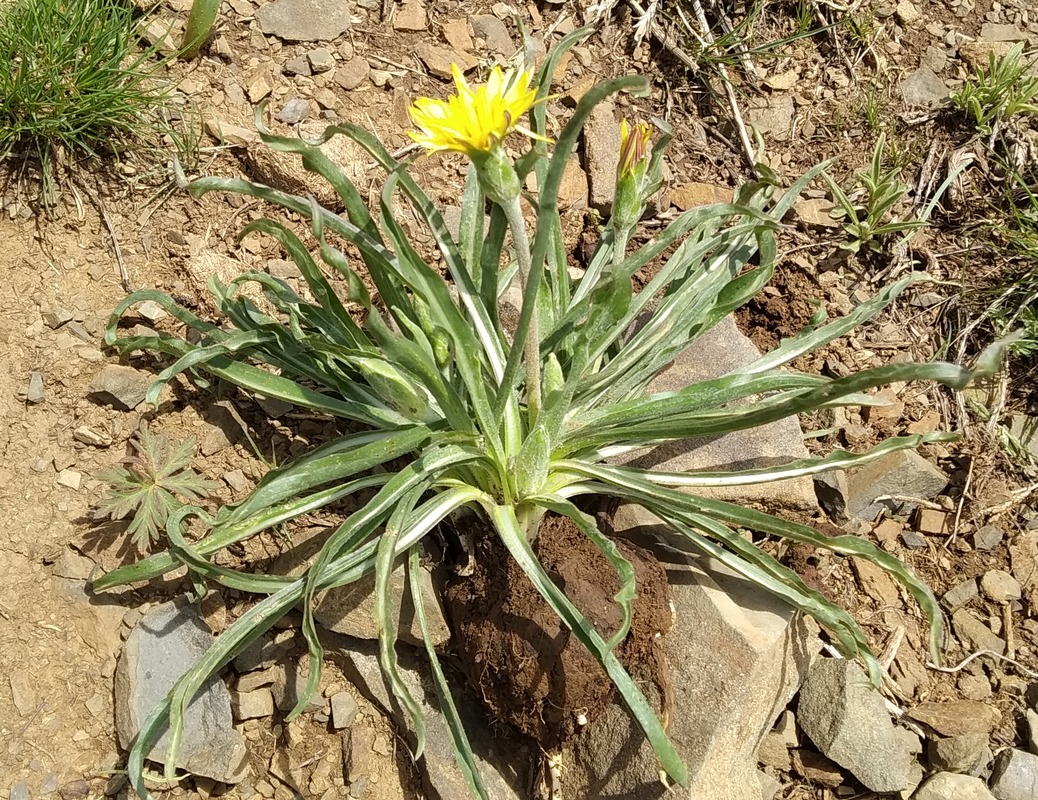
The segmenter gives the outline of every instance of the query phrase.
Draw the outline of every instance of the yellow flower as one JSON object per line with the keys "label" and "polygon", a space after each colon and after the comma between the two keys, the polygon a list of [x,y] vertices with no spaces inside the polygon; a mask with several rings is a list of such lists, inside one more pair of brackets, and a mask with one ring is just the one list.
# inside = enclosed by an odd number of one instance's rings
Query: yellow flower
{"label": "yellow flower", "polygon": [[535,103],[537,90],[530,87],[532,71],[503,70],[499,67],[494,67],[485,85],[470,87],[456,65],[451,65],[457,92],[445,101],[424,97],[418,99],[410,109],[410,117],[420,131],[408,133],[414,141],[431,151],[456,151],[470,156],[488,153],[495,149],[510,131],[515,130],[533,138],[542,138],[516,123]]}
{"label": "yellow flower", "polygon": [[636,167],[644,162],[647,155],[647,148],[650,141],[653,129],[650,124],[642,123],[635,123],[632,129],[624,118],[621,123],[621,147],[617,173],[620,178],[632,172]]}

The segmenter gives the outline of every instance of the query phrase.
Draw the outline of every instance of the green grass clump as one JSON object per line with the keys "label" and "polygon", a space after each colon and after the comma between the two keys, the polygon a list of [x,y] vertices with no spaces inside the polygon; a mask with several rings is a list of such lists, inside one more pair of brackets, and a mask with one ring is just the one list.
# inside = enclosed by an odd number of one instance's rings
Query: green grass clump
{"label": "green grass clump", "polygon": [[961,89],[950,96],[953,107],[969,116],[978,133],[985,136],[996,133],[999,125],[1017,115],[1038,113],[1038,76],[1029,73],[1031,66],[1022,58],[1023,44],[1015,45],[1003,58],[998,58],[991,52],[987,69],[977,68],[973,76],[966,80]]}
{"label": "green grass clump", "polygon": [[0,5],[0,159],[23,157],[38,161],[41,168],[45,201],[52,196],[55,160],[65,153],[99,155],[141,135],[154,125],[150,112],[160,97],[152,79],[157,63],[152,60],[153,48],[140,48],[141,32],[131,3],[120,0],[16,0],[8,5]]}

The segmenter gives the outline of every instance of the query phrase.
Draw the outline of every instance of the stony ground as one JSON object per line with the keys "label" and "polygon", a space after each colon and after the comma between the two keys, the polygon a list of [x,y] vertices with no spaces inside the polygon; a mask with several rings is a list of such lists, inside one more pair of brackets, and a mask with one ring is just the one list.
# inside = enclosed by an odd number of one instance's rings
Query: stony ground
{"label": "stony ground", "polygon": [[[240,498],[269,465],[304,450],[327,433],[287,411],[236,401],[232,410],[185,386],[166,393],[157,412],[139,401],[154,364],[143,358],[119,374],[99,344],[107,315],[128,288],[159,287],[206,313],[205,278],[215,270],[227,278],[245,267],[263,269],[294,284],[298,277],[271,242],[235,234],[264,210],[255,202],[213,195],[196,202],[177,189],[169,164],[131,155],[115,167],[74,169],[55,219],[35,214],[32,189],[8,172],[0,194],[0,263],[10,298],[0,319],[0,397],[6,422],[0,434],[0,735],[0,788],[14,800],[60,795],[66,800],[125,794],[112,705],[117,654],[140,616],[182,591],[176,580],[104,597],[87,597],[86,584],[97,573],[137,557],[117,525],[96,525],[91,512],[105,492],[99,475],[124,457],[128,439],[144,420],[179,441],[190,435],[199,443],[194,468],[221,484],[213,502]],[[895,386],[888,406],[864,414],[838,412],[802,420],[811,449],[862,448],[887,435],[953,428],[967,434],[959,444],[933,445],[821,492],[825,510],[814,521],[864,534],[909,562],[939,593],[951,626],[944,672],[930,666],[919,616],[901,589],[865,564],[793,548],[785,555],[807,580],[856,613],[890,673],[884,696],[899,710],[902,752],[917,750],[915,773],[946,772],[914,796],[928,800],[964,797],[990,781],[999,800],[1035,797],[1006,783],[1038,774],[1024,751],[1033,747],[1037,634],[1038,516],[1026,469],[1000,452],[975,405],[1027,412],[1028,388],[1011,382],[960,400],[924,386]],[[204,128],[196,147],[179,159],[188,175],[242,175],[297,191],[314,183],[290,161],[258,146],[251,109],[263,101],[273,131],[315,135],[327,121],[342,118],[374,130],[390,149],[406,146],[407,107],[417,95],[444,95],[451,60],[475,70],[515,55],[519,42],[513,10],[545,47],[582,22],[584,9],[571,4],[406,3],[231,0],[223,4],[215,37],[200,59],[168,71],[185,125]],[[840,179],[863,167],[881,126],[889,131],[919,206],[950,158],[972,144],[970,132],[940,108],[946,95],[989,50],[1004,52],[1012,41],[1038,42],[1038,15],[1025,2],[906,2],[763,6],[752,41],[774,42],[800,29],[853,18],[853,24],[753,53],[751,71],[737,55],[726,62],[740,115],[763,137],[766,161],[786,179],[831,156]],[[961,294],[1000,269],[999,258],[970,239],[968,224],[985,216],[986,173],[974,167],[961,184],[958,205],[949,205],[906,252],[847,258],[822,185],[812,186],[795,214],[776,281],[738,316],[743,331],[765,349],[806,322],[818,300],[837,317],[916,261],[941,282],[909,293],[875,324],[796,366],[832,376],[899,358],[975,353],[977,342],[955,339]],[[420,797],[422,783],[398,728],[362,691],[357,659],[330,657],[319,703],[296,721],[284,723],[304,646],[295,630],[285,626],[264,655],[229,674],[237,729],[249,746],[250,778],[230,789],[210,779],[186,781],[172,795],[247,797],[362,797]],[[665,118],[677,132],[669,163],[671,190],[645,227],[646,233],[681,209],[726,198],[750,173],[716,62],[700,56],[697,76],[681,60],[698,47],[683,26],[657,18],[661,36],[633,43],[631,9],[623,5],[566,63],[548,117],[559,120],[591,82],[637,70],[653,81],[650,99],[620,98],[611,113]],[[815,731],[807,688],[761,745],[760,762],[784,798],[870,797],[867,767]],[[567,232],[575,255],[610,177],[593,130],[566,181]],[[460,194],[462,163],[445,157],[417,162],[420,181],[447,206]],[[204,621],[217,633],[248,606],[248,599],[227,591],[203,605]],[[854,680],[843,673],[813,677],[818,691],[858,710]],[[170,0],[157,6],[151,31],[177,33],[190,2]],[[340,154],[359,186],[378,192],[374,167],[348,150]],[[273,538],[255,544],[272,560],[285,547]],[[875,499],[890,495],[897,513],[876,515]]]}

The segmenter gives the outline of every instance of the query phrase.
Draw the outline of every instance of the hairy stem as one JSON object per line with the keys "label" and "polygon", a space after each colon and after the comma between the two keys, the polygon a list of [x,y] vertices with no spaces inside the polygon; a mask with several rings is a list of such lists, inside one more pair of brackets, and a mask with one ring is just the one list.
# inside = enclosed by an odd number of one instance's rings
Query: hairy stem
{"label": "hairy stem", "polygon": [[[540,344],[538,312],[535,304],[530,324],[525,339],[521,344],[524,349],[524,357],[526,372],[526,388],[530,431],[535,426],[541,406]],[[525,299],[525,291],[531,268],[530,244],[521,209],[519,197],[516,197],[502,205],[514,242],[521,284]]]}

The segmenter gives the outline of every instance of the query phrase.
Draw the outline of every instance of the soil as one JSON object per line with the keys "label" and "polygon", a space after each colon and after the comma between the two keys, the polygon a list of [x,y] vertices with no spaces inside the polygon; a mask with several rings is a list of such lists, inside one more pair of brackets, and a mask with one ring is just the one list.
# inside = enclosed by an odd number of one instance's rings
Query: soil
{"label": "soil", "polygon": [[[155,409],[116,410],[90,395],[90,382],[116,356],[100,346],[104,323],[128,288],[157,288],[214,320],[205,279],[255,269],[278,274],[304,296],[307,289],[270,239],[236,236],[244,225],[271,212],[252,198],[214,193],[195,201],[177,186],[170,142],[162,151],[71,163],[62,199],[50,217],[38,208],[35,188],[12,159],[0,161],[0,270],[8,298],[0,322],[0,632],[0,795],[27,788],[32,798],[126,796],[113,724],[112,676],[122,639],[143,608],[184,592],[178,577],[98,597],[88,593],[89,579],[137,558],[118,524],[97,525],[91,512],[106,491],[99,476],[127,454],[127,441],[145,418],[157,432],[199,443],[194,469],[222,485],[210,505],[240,500],[273,463],[282,463],[337,433],[334,425],[293,412],[272,416],[251,396],[177,381]],[[866,0],[844,15],[828,2],[815,6],[832,29],[753,54],[764,84],[731,67],[742,110],[793,103],[793,131],[764,131],[765,159],[786,180],[831,156],[841,182],[864,166],[881,127],[898,140],[906,183],[917,186],[930,152],[941,166],[955,149],[972,145],[972,132],[948,113],[921,116],[902,101],[900,81],[923,63],[940,64],[939,75],[951,87],[968,73],[955,43],[978,37],[985,21],[1035,29],[1024,3],[925,3],[925,19],[905,25],[887,2]],[[196,61],[174,63],[164,72],[183,123],[197,138],[177,159],[189,179],[212,174],[300,186],[287,158],[273,165],[261,145],[218,141],[190,125],[207,119],[251,129],[255,102],[269,101],[267,122],[275,133],[294,136],[294,128],[271,118],[293,97],[309,100],[308,136],[340,117],[373,130],[390,150],[407,145],[408,104],[420,95],[446,96],[450,84],[429,72],[415,52],[424,42],[443,47],[444,23],[501,10],[490,2],[430,4],[423,30],[395,31],[391,20],[402,4],[357,2],[352,30],[326,46],[341,67],[361,58],[371,74],[354,89],[344,89],[331,72],[292,76],[284,67],[316,47],[262,34],[255,15],[264,2],[233,0],[222,5],[215,36]],[[830,409],[803,419],[812,450],[863,449],[886,435],[941,429],[961,431],[963,442],[929,445],[920,451],[951,478],[935,505],[949,512],[950,529],[925,535],[925,548],[907,549],[899,534],[916,530],[918,520],[883,520],[856,530],[909,562],[938,594],[993,569],[1016,570],[1022,534],[1037,528],[1032,468],[1007,456],[975,409],[938,388],[897,386],[898,412],[887,417]],[[969,357],[984,343],[978,336],[963,337],[970,301],[1013,264],[977,232],[991,213],[992,175],[981,165],[969,169],[957,206],[938,214],[908,255],[942,283],[911,290],[875,321],[794,366],[831,376],[904,358]],[[677,133],[668,160],[671,186],[701,181],[728,189],[750,179],[726,102],[708,62],[698,76],[684,69],[655,39],[635,44],[631,14],[623,5],[570,61],[555,87],[561,95],[585,81],[641,71],[653,84],[650,98],[618,98],[617,113],[665,118]],[[1005,712],[991,746],[1024,746],[1018,727],[1030,674],[1006,662],[978,659],[951,673],[927,668],[925,629],[908,597],[842,558],[797,548],[787,554],[808,579],[856,613],[876,651],[892,654],[893,699],[903,707],[924,699],[983,699]],[[840,229],[797,222],[782,233],[775,281],[738,316],[757,345],[769,348],[804,325],[818,302],[837,318],[885,283],[899,263],[890,252],[860,258],[839,258]],[[512,690],[533,701],[536,714],[501,700],[501,714],[549,744],[573,731],[575,710],[586,705],[589,720],[606,699],[600,673],[552,617],[533,604],[520,631],[491,630],[483,641],[509,663],[525,651],[524,682]],[[253,779],[233,789],[188,780],[167,797],[345,797],[340,735],[315,713],[286,724],[279,715],[239,723],[253,750]],[[390,720],[362,697],[356,739],[367,742],[364,782],[352,796],[389,800],[421,796],[407,751]],[[606,631],[618,621],[593,545],[552,522],[540,553],[576,603]],[[1027,579],[1024,598],[1006,609],[979,597],[971,607],[991,630],[1013,636],[1022,669],[1035,671],[1038,641],[1033,580]],[[465,592],[503,611],[534,596],[487,540],[482,563],[495,564],[509,579],[473,578]],[[637,610],[623,657],[659,666],[649,636],[670,627],[663,587]],[[455,205],[463,187],[463,159],[445,156],[414,161],[415,178],[441,203]],[[531,3],[519,9],[527,30],[553,41],[581,19],[571,4]],[[751,45],[775,42],[796,32],[794,3],[767,4],[750,31]],[[253,539],[225,556],[235,566],[270,564],[299,530]],[[579,262],[600,219],[577,205],[566,213],[567,248]],[[253,602],[234,592],[220,592],[202,606],[212,629],[220,631]],[[781,770],[784,799],[832,797],[793,770]],[[367,159],[354,159],[356,183],[375,209],[381,177]],[[1005,379],[996,410],[1024,409],[1028,384]],[[504,689],[497,674],[471,669],[482,649],[472,648],[470,671],[490,697]],[[165,0],[153,12],[160,21],[183,21],[189,2]],[[664,201],[637,236],[650,237],[678,211]],[[978,550],[971,537],[987,524],[1006,534],[993,550]],[[643,599],[658,570],[632,550]],[[274,634],[292,660],[306,649],[288,626]],[[562,98],[548,104],[549,123],[556,133],[570,111]],[[349,683],[331,662],[322,689],[324,697]],[[42,372],[45,398],[30,404],[26,393],[33,372]],[[955,665],[973,649],[951,635],[946,660]],[[478,40],[471,49],[483,73],[496,57]],[[404,224],[426,252],[430,238],[406,214]],[[167,362],[145,355],[131,365],[153,374]],[[694,48],[677,22],[663,20],[667,34]],[[241,425],[218,420],[217,403],[230,406]],[[301,785],[291,790],[282,761],[296,767]],[[51,328],[49,313],[69,311],[73,321]],[[105,434],[90,445],[75,433],[83,427]],[[336,512],[306,521],[306,525],[335,526]],[[826,196],[820,182],[807,190],[814,200]],[[786,557],[781,545],[761,539],[759,543]],[[562,674],[587,677],[579,688]],[[579,665],[562,673],[558,659]]]}
{"label": "soil", "polygon": [[[605,671],[547,604],[495,535],[478,536],[474,572],[451,581],[445,594],[457,643],[455,647],[468,677],[492,713],[538,741],[545,750],[554,751],[598,717],[612,701],[615,691]],[[618,630],[622,621],[621,611],[613,599],[620,587],[619,578],[597,546],[567,517],[547,515],[539,527],[534,548],[547,573],[606,640]],[[646,675],[658,686],[661,696],[667,696],[668,675],[662,648],[662,636],[674,625],[665,571],[651,553],[624,540],[617,540],[618,549],[634,566],[637,590],[630,631],[614,652],[630,674]]]}

